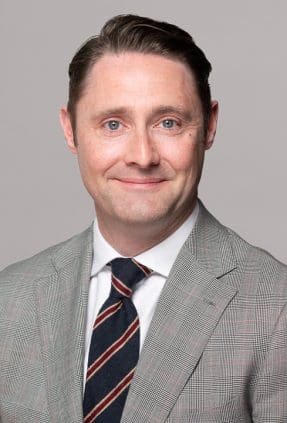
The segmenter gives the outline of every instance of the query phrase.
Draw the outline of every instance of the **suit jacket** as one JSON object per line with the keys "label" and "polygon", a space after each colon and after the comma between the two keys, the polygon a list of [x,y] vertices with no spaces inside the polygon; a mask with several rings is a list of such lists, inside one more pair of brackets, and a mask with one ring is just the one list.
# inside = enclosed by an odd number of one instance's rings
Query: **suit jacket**
{"label": "suit jacket", "polygon": [[[180,251],[161,294],[129,392],[121,422],[126,423],[160,423],[287,422],[287,327],[286,314],[287,292],[287,268],[263,251],[251,246],[212,217],[201,204],[197,223]],[[92,228],[23,262],[12,265],[0,274],[0,365],[1,369],[0,390],[0,423],[82,423],[83,368],[85,323],[92,256]]]}

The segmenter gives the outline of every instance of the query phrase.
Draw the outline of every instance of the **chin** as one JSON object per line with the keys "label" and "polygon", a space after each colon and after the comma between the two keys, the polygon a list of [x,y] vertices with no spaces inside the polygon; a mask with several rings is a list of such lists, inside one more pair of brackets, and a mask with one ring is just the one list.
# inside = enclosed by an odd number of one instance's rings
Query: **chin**
{"label": "chin", "polygon": [[129,225],[149,225],[165,220],[162,216],[149,215],[135,216],[129,215],[127,216],[121,216],[120,218],[121,222],[126,224]]}
{"label": "chin", "polygon": [[168,215],[169,214],[165,211],[161,210],[155,210],[151,211],[150,209],[144,210],[146,209],[136,210],[138,211],[132,210],[127,207],[127,208],[124,213],[120,213],[114,216],[116,218],[122,222],[131,225],[142,225],[140,224],[146,225],[164,221],[167,219]]}

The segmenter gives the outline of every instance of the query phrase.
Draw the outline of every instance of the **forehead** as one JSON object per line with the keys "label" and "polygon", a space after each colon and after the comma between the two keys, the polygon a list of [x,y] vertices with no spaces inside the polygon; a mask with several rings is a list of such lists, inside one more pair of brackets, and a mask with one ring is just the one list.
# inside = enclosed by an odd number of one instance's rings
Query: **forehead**
{"label": "forehead", "polygon": [[199,102],[194,76],[186,64],[178,60],[158,55],[133,52],[123,52],[125,53],[115,54],[107,53],[98,60],[93,66],[88,74],[82,96],[79,103],[86,103],[86,107],[123,107],[128,106],[133,107],[152,107],[158,105],[155,103],[166,104],[177,104],[180,106],[188,106],[188,103],[194,103]]}
{"label": "forehead", "polygon": [[100,56],[92,67],[90,73],[93,73],[97,68],[115,66],[122,66],[126,65],[127,70],[133,62],[133,68],[140,67],[144,67],[144,71],[150,69],[154,67],[180,67],[184,68],[187,72],[192,74],[192,72],[188,65],[183,61],[174,57],[170,56],[153,53],[149,53],[133,51],[124,51],[119,53],[107,52]]}
{"label": "forehead", "polygon": [[119,79],[117,76],[118,74],[122,78],[123,84],[132,77],[135,82],[145,82],[152,79],[156,82],[160,82],[172,77],[170,82],[177,83],[185,82],[190,84],[192,88],[195,86],[195,80],[191,70],[185,63],[176,59],[159,55],[147,53],[129,52],[124,52],[118,54],[106,53],[93,65],[87,77],[86,84],[87,87],[96,83],[100,84],[107,81],[110,83]]}

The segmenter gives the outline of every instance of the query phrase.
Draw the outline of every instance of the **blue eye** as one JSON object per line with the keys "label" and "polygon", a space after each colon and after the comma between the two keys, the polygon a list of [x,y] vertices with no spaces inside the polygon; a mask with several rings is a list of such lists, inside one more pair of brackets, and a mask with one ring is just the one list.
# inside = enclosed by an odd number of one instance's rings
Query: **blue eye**
{"label": "blue eye", "polygon": [[175,123],[176,122],[172,119],[166,119],[162,121],[162,124],[164,128],[169,129],[173,128]]}
{"label": "blue eye", "polygon": [[116,120],[111,120],[106,123],[106,125],[109,127],[107,128],[113,131],[118,130],[120,126],[120,122]]}

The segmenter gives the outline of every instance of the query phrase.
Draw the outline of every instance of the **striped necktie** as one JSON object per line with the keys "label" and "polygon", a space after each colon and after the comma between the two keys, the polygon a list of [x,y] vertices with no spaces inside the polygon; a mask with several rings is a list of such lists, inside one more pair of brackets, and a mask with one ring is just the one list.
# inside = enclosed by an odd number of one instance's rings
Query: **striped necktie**
{"label": "striped necktie", "polygon": [[150,274],[151,270],[132,259],[126,258],[116,258],[110,262],[112,275],[112,282],[110,294],[100,310],[94,324],[90,348],[83,406],[84,418],[84,423],[116,423],[120,421],[128,391],[137,363],[139,355],[139,319],[135,308],[131,300],[132,287]]}

